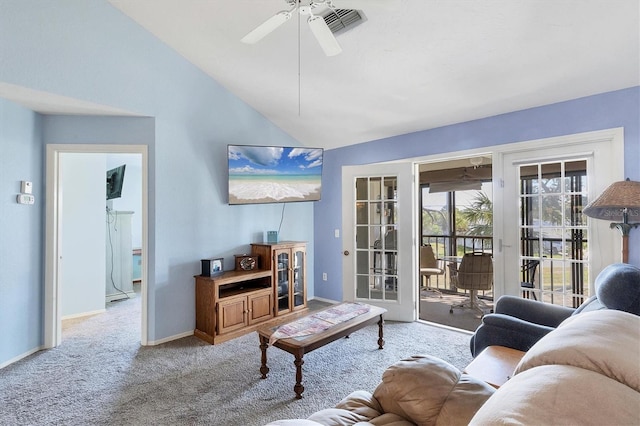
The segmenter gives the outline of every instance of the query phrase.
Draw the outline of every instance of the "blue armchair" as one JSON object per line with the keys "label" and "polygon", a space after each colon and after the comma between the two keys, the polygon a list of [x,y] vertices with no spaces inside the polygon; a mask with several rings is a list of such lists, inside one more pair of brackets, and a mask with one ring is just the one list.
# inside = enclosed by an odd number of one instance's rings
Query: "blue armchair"
{"label": "blue armchair", "polygon": [[615,309],[640,315],[640,269],[630,264],[619,263],[607,266],[596,278],[595,283],[596,294],[585,301],[582,305],[575,309],[512,296],[503,296],[498,299],[494,308],[494,313],[485,315],[480,326],[476,330],[470,341],[470,350],[474,358],[487,347],[491,345],[498,345],[526,351],[545,335],[557,327],[562,321],[571,316],[583,312],[600,309]]}

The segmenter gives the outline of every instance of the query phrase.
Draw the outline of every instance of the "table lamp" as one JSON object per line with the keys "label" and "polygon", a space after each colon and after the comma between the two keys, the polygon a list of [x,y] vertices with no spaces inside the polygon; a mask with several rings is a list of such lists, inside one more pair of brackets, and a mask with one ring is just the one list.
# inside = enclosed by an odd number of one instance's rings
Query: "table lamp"
{"label": "table lamp", "polygon": [[630,230],[639,226],[640,218],[640,182],[627,180],[613,183],[597,198],[586,206],[583,211],[586,216],[598,219],[614,221],[609,227],[619,229],[622,235],[622,261],[628,264],[628,238]]}

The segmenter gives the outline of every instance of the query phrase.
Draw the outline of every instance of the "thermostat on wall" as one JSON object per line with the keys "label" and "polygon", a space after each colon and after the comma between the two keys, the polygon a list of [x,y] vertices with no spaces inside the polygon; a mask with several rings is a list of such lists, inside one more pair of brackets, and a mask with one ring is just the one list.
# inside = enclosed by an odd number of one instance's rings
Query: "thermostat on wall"
{"label": "thermostat on wall", "polygon": [[35,199],[33,195],[29,194],[18,194],[17,197],[17,203],[22,204],[26,204],[30,205],[34,204]]}

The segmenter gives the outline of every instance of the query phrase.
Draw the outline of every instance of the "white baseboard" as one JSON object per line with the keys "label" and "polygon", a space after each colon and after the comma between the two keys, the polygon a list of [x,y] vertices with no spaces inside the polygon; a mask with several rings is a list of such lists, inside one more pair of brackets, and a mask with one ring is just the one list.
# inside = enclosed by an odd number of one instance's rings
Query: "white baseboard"
{"label": "white baseboard", "polygon": [[165,343],[171,341],[194,335],[194,334],[193,330],[172,336],[171,336],[161,339],[153,341],[149,340],[147,343],[147,346],[153,346]]}
{"label": "white baseboard", "polygon": [[39,346],[26,352],[5,362],[0,364],[0,369],[1,369],[20,360],[33,354],[45,348],[43,346]]}
{"label": "white baseboard", "polygon": [[84,317],[103,313],[107,310],[105,309],[100,309],[98,310],[92,311],[75,314],[64,316],[60,320],[65,320]]}
{"label": "white baseboard", "polygon": [[318,297],[314,297],[310,300],[316,300],[322,302],[333,304],[336,304],[341,303],[341,302],[329,299],[322,298]]}
{"label": "white baseboard", "polygon": [[136,297],[136,293],[132,290],[133,291],[126,291],[123,293],[117,293],[109,295],[106,295],[105,298],[106,303],[107,303],[127,298],[134,298]]}

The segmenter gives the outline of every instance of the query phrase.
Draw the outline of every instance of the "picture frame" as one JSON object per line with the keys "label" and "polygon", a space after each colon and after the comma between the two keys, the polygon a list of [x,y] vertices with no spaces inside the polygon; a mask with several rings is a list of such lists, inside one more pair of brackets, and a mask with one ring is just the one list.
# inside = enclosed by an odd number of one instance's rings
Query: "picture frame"
{"label": "picture frame", "polygon": [[223,263],[224,259],[222,258],[213,258],[209,259],[201,259],[202,267],[202,271],[201,276],[211,277],[221,275],[224,271]]}

